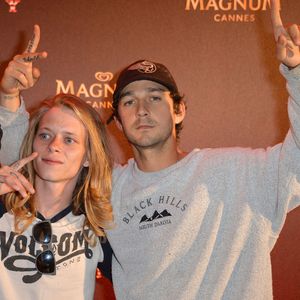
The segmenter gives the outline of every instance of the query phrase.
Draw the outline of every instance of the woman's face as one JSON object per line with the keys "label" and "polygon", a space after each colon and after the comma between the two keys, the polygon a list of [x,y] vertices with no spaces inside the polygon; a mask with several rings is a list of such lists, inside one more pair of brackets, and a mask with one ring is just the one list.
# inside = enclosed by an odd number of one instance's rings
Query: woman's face
{"label": "woman's face", "polygon": [[54,107],[44,114],[40,122],[39,127],[33,142],[33,150],[40,154],[34,162],[34,167],[38,177],[45,181],[54,182],[64,182],[66,183],[72,181],[76,182],[82,168],[89,165],[86,159],[87,132],[82,122],[77,117],[73,111],[65,107]]}

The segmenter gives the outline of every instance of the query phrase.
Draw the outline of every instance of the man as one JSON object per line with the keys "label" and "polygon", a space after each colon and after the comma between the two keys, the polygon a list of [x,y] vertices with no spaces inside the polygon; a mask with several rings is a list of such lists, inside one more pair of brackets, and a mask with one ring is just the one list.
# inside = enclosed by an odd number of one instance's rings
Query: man
{"label": "man", "polygon": [[300,56],[299,52],[300,34],[296,24],[287,30],[283,28],[279,13],[279,0],[272,0],[272,20],[277,47],[277,55],[282,64],[281,71],[287,79],[290,93],[289,110],[291,129],[283,143],[267,150],[221,149],[196,149],[187,154],[179,149],[176,136],[185,116],[185,106],[178,92],[176,84],[166,67],[161,64],[145,61],[137,61],[125,69],[118,78],[113,103],[116,122],[133,147],[134,159],[129,160],[127,165],[114,170],[113,192],[112,200],[117,228],[107,232],[115,256],[113,262],[113,281],[117,299],[272,299],[272,286],[270,253],[282,228],[288,211],[299,205],[300,187],[299,183],[300,169],[300,112],[299,108],[300,100]]}

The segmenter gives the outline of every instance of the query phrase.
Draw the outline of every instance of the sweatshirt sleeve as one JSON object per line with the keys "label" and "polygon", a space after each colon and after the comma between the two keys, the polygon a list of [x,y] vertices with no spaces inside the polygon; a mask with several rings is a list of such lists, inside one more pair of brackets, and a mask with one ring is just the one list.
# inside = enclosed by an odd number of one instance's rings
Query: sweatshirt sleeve
{"label": "sweatshirt sleeve", "polygon": [[300,66],[290,70],[285,66],[281,64],[280,71],[287,81],[287,89],[289,93],[288,110],[290,125],[290,129],[283,143],[279,159],[279,168],[278,200],[276,208],[276,214],[275,223],[273,223],[273,230],[278,233],[281,229],[284,223],[287,212],[288,212],[300,205]]}
{"label": "sweatshirt sleeve", "polygon": [[0,157],[0,161],[1,165],[9,165],[18,160],[19,156],[19,151],[24,137],[28,129],[29,121],[29,114],[26,110],[25,105],[23,100],[21,100],[21,105],[16,112],[12,112],[1,106],[0,107],[0,122],[3,133],[1,144]]}
{"label": "sweatshirt sleeve", "polygon": [[298,148],[300,149],[300,66],[294,69],[290,70],[285,66],[281,64],[280,69],[282,75],[287,79],[287,89],[290,95],[289,99],[288,110],[290,122],[290,130],[293,138]]}

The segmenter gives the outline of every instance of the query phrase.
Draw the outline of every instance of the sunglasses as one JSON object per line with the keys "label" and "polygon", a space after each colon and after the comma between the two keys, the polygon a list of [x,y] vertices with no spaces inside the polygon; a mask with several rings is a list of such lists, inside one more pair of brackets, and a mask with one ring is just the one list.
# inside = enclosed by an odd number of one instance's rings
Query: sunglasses
{"label": "sunglasses", "polygon": [[32,231],[32,235],[34,239],[36,242],[41,244],[47,246],[46,250],[42,251],[36,258],[36,267],[39,272],[45,274],[50,274],[55,275],[56,271],[56,263],[53,251],[52,250],[52,229],[50,221],[45,220],[35,224],[33,227]]}

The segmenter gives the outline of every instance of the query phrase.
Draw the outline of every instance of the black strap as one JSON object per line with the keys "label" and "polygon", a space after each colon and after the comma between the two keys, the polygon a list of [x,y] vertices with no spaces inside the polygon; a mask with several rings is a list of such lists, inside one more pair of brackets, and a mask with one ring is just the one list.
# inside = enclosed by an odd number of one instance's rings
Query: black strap
{"label": "black strap", "polygon": [[[54,223],[58,221],[64,217],[72,211],[72,204],[70,204],[70,205],[57,214],[49,220],[52,223]],[[43,221],[47,219],[41,214],[42,213],[37,212],[37,218],[38,218]]]}
{"label": "black strap", "polygon": [[1,195],[0,197],[0,218],[7,212],[6,209],[6,208],[3,202],[5,200],[1,198]]}
{"label": "black strap", "polygon": [[1,123],[0,125],[0,151],[1,149],[1,142],[3,134],[3,131],[1,127]]}

